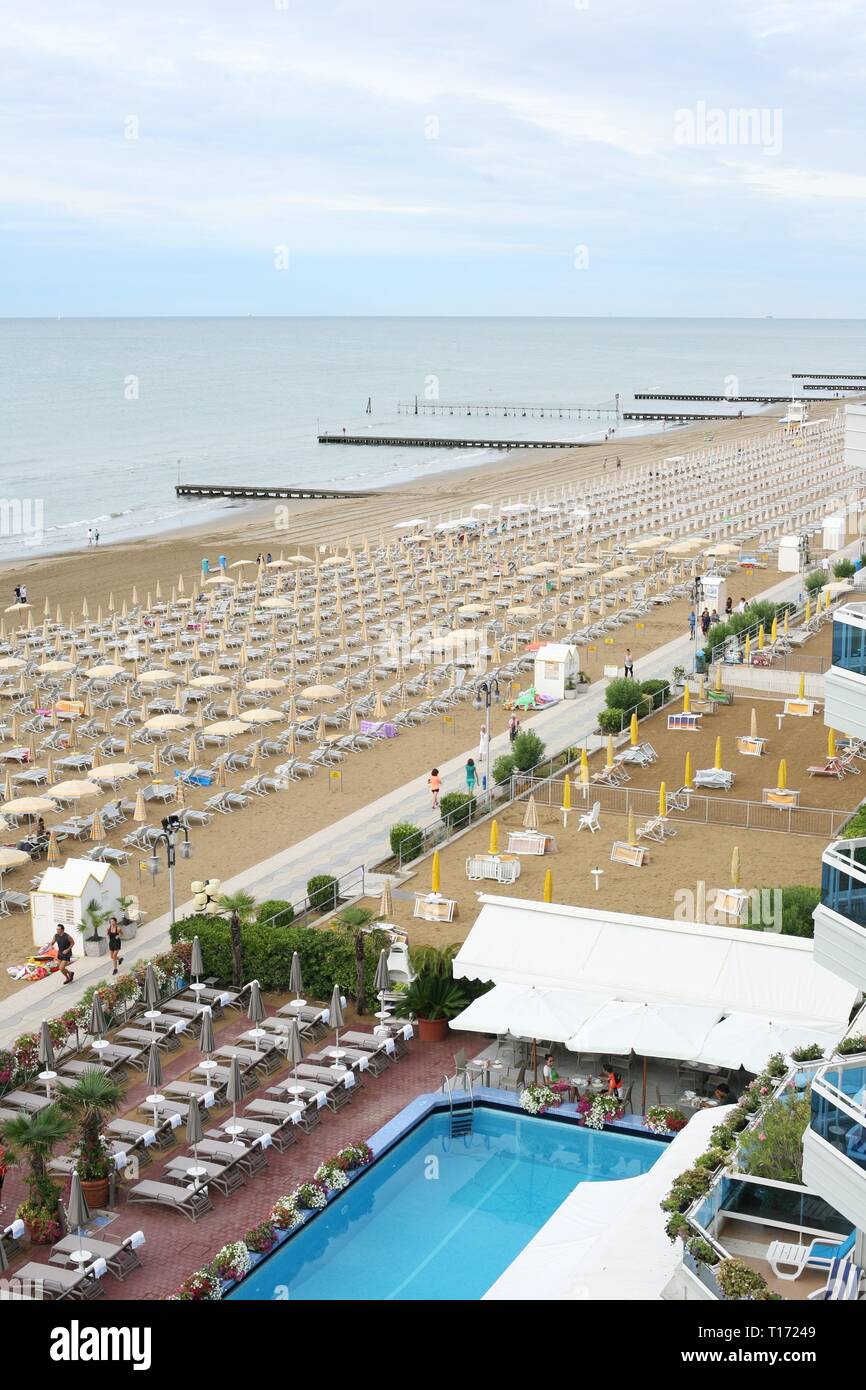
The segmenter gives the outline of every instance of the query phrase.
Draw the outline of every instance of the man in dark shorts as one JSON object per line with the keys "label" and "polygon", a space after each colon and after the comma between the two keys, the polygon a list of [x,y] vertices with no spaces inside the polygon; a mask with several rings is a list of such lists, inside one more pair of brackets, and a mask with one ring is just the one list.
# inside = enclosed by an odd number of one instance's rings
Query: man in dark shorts
{"label": "man in dark shorts", "polygon": [[64,983],[71,983],[74,979],[74,974],[70,967],[74,942],[62,925],[58,924],[54,939],[60,970],[64,977]]}

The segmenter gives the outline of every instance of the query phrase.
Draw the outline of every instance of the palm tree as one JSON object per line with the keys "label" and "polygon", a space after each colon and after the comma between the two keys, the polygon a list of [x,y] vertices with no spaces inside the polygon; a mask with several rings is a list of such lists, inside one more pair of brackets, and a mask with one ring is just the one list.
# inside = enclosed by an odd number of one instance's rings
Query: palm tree
{"label": "palm tree", "polygon": [[123,1090],[116,1080],[94,1068],[86,1071],[72,1084],[61,1089],[58,1103],[62,1113],[80,1130],[80,1154],[77,1165],[79,1176],[83,1181],[100,1181],[108,1176],[107,1152],[101,1137],[106,1117],[117,1108],[123,1096]]}
{"label": "palm tree", "polygon": [[60,1196],[60,1189],[52,1180],[47,1170],[47,1165],[57,1144],[67,1138],[73,1129],[73,1123],[55,1103],[34,1114],[25,1113],[5,1121],[0,1128],[4,1145],[13,1162],[19,1163],[26,1158],[30,1170],[25,1180],[30,1194],[30,1203],[35,1212],[54,1216]]}
{"label": "palm tree", "polygon": [[420,975],[430,975],[448,977],[452,976],[452,963],[460,948],[460,943],[455,942],[443,946],[427,945],[413,947],[410,952],[410,959],[413,970]]}
{"label": "palm tree", "polygon": [[223,909],[229,913],[230,938],[232,957],[232,983],[235,988],[240,988],[243,983],[243,945],[241,927],[252,919],[256,906],[256,899],[242,890],[233,894],[223,895],[218,900]]}

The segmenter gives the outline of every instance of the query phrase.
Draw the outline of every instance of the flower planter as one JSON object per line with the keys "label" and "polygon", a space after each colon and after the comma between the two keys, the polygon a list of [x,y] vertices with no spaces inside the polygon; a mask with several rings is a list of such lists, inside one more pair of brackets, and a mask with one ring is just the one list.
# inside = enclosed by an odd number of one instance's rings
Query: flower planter
{"label": "flower planter", "polygon": [[120,924],[120,934],[123,940],[128,941],[134,940],[137,934],[138,928],[138,924],[134,922],[125,922]]}
{"label": "flower planter", "polygon": [[89,1208],[92,1212],[98,1208],[103,1208],[108,1204],[109,1188],[109,1181],[107,1177],[101,1179],[81,1181],[81,1189]]}
{"label": "flower planter", "polygon": [[83,951],[85,956],[92,957],[99,957],[107,954],[108,949],[107,940],[102,938],[95,940],[85,939],[83,943]]}
{"label": "flower planter", "polygon": [[448,1019],[419,1019],[418,1026],[419,1038],[421,1042],[444,1042],[448,1035]]}

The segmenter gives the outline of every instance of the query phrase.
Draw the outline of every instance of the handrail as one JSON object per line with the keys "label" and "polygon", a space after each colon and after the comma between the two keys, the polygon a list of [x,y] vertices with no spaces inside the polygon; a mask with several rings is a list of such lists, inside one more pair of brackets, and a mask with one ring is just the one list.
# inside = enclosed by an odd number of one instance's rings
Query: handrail
{"label": "handrail", "polygon": [[[827,1079],[825,1073],[829,1070],[843,1070],[847,1068],[844,1060],[828,1062],[825,1067],[816,1072],[812,1079],[812,1087],[834,1104],[843,1108],[858,1122],[862,1124],[866,1113],[866,1105],[858,1105],[854,1097],[842,1091],[832,1082]],[[862,1071],[866,1071],[863,1062],[856,1063],[852,1062],[846,1065],[850,1067],[855,1067]]]}

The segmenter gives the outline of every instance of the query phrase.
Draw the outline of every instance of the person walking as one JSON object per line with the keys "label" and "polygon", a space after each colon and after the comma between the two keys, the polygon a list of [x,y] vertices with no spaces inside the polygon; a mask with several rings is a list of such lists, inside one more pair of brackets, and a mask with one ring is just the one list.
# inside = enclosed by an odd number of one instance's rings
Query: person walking
{"label": "person walking", "polygon": [[485,725],[481,727],[479,734],[479,760],[482,764],[486,764],[489,748],[489,733]]}
{"label": "person walking", "polygon": [[695,641],[697,619],[695,611],[691,610],[688,615],[689,631],[690,639]]}
{"label": "person walking", "polygon": [[88,527],[87,534],[87,542],[89,548],[93,545],[93,539],[94,533],[92,527]]}
{"label": "person walking", "polygon": [[71,970],[72,952],[74,943],[72,938],[65,930],[62,924],[58,924],[53,940],[56,950],[56,957],[63,975],[65,984],[73,983],[75,973]]}
{"label": "person walking", "polygon": [[510,744],[513,745],[519,731],[520,727],[519,721],[516,715],[512,714],[508,723],[508,732]]}
{"label": "person walking", "polygon": [[110,956],[114,966],[113,975],[117,975],[119,966],[123,961],[123,957],[119,953],[122,948],[122,939],[119,926],[116,917],[111,916],[108,925],[108,947]]}
{"label": "person walking", "polygon": [[625,677],[629,679],[634,679],[634,661],[630,651],[627,647],[624,660],[624,667]]}
{"label": "person walking", "polygon": [[467,791],[471,796],[474,792],[477,780],[477,769],[473,758],[469,757],[465,767],[465,772]]}
{"label": "person walking", "polygon": [[438,809],[441,786],[441,777],[438,768],[434,767],[431,772],[428,778],[428,786],[431,792],[432,800],[432,809]]}
{"label": "person walking", "polygon": [[703,634],[705,638],[710,628],[710,614],[707,608],[705,607],[701,615],[700,623]]}

